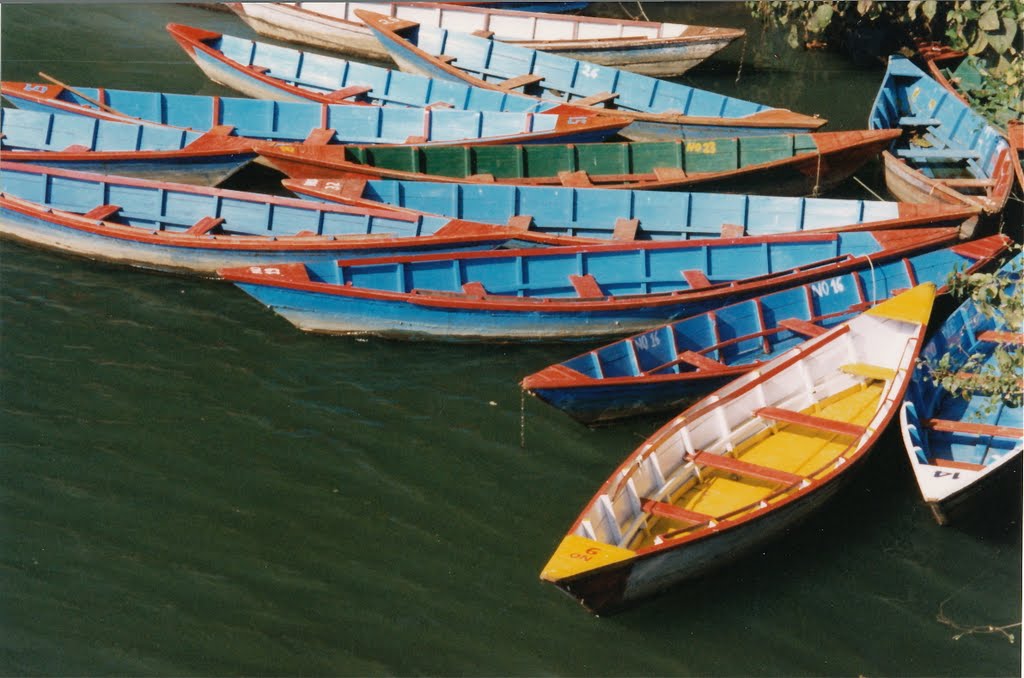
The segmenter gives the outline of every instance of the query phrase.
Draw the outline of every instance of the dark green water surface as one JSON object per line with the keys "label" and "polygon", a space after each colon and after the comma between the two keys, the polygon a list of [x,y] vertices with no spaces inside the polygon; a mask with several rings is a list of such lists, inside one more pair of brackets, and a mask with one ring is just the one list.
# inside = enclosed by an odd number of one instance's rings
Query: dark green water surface
{"label": "dark green water surface", "polygon": [[[153,274],[77,260],[5,243],[0,246],[0,673],[7,675],[347,675],[1020,676],[1020,645],[997,633],[965,635],[938,617],[964,626],[1011,625],[1021,620],[1020,506],[990,503],[977,520],[959,527],[938,527],[920,501],[895,430],[888,433],[860,476],[819,513],[762,552],[615,617],[594,618],[537,576],[579,509],[620,460],[661,423],[654,418],[591,431],[533,399],[522,403],[518,382],[524,375],[582,351],[584,346],[451,346],[304,335],[229,285]],[[208,81],[163,30],[172,21],[248,37],[255,35],[234,15],[178,5],[3,5],[2,78],[37,82],[41,70],[72,85],[230,95]],[[740,4],[685,6],[645,3],[650,18],[748,27],[749,38],[685,79],[691,84],[830,118],[829,130],[863,127],[883,69],[858,69],[836,54],[791,52],[777,36],[765,36]],[[877,165],[857,175],[880,192]],[[838,194],[868,196],[854,181]],[[618,2],[593,9],[619,13]]]}

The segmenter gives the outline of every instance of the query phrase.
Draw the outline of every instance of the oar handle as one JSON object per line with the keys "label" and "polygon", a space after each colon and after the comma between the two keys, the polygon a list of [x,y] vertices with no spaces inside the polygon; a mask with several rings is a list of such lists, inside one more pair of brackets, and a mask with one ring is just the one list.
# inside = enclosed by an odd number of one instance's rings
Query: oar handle
{"label": "oar handle", "polygon": [[54,84],[58,85],[87,101],[97,106],[103,111],[117,115],[122,116],[125,115],[116,110],[62,82],[43,72],[38,72],[39,76]]}

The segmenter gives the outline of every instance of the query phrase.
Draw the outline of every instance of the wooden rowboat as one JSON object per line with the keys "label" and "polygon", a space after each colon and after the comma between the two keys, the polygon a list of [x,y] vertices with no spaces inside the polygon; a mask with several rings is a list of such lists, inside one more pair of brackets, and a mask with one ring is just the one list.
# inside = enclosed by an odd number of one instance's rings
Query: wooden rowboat
{"label": "wooden rowboat", "polygon": [[[929,365],[936,365],[945,354],[950,356],[949,369],[955,372],[966,369],[982,383],[986,374],[997,374],[1000,370],[994,350],[999,344],[1020,346],[1023,336],[1021,327],[1009,327],[1002,316],[989,317],[983,314],[973,300],[967,299],[945,322],[922,350],[922,364],[914,374],[900,412],[901,431],[912,469],[922,496],[939,524],[946,524],[961,515],[985,494],[1006,482],[1014,483],[1019,494],[1021,483],[1021,465],[1024,412],[1018,398],[1015,404],[1002,400],[992,403],[982,389],[963,398],[934,383],[929,375]],[[1019,254],[997,274],[1009,281],[1019,281],[1024,258]],[[1018,379],[1021,365],[1016,365]]]}
{"label": "wooden rowboat", "polygon": [[823,333],[877,303],[924,282],[936,284],[939,294],[946,292],[948,278],[956,271],[974,272],[1008,249],[1009,240],[1000,234],[971,242],[913,255],[883,264],[863,267],[832,278],[769,293],[662,326],[592,350],[529,375],[521,381],[523,389],[586,425],[602,424],[626,417],[680,409],[689,401],[765,363],[810,338]]}
{"label": "wooden rowboat", "polygon": [[416,251],[444,251],[580,243],[579,239],[518,232],[514,229],[388,209],[327,204],[246,192],[213,189],[26,165],[0,161],[0,236],[28,244],[92,259],[152,269],[210,276],[220,267],[253,264],[269,265],[290,261],[335,261],[342,257],[380,255]]}
{"label": "wooden rowboat", "polygon": [[480,222],[521,225],[536,232],[614,240],[670,240],[774,234],[803,231],[878,230],[924,226],[959,226],[977,219],[978,208],[879,201],[692,192],[622,190],[388,180],[342,179],[286,179],[281,182],[291,192],[314,199],[355,205],[386,206]]}
{"label": "wooden rowboat", "polygon": [[630,139],[709,138],[802,132],[819,128],[827,122],[822,119],[689,87],[685,85],[502,42],[461,32],[432,27],[359,9],[354,12],[375,34],[402,70],[494,89],[519,92],[627,117],[633,122],[621,133]]}
{"label": "wooden rowboat", "polygon": [[367,64],[309,53],[178,24],[169,24],[166,29],[206,75],[213,81],[252,97],[285,101],[311,101],[327,104],[374,105],[444,108],[475,111],[542,112],[556,106],[556,102],[542,102],[518,95],[405,73]]}
{"label": "wooden rowboat", "polygon": [[[966,105],[970,106],[967,96],[971,91],[983,87],[983,66],[977,57],[958,51],[931,46],[929,50],[919,45],[919,51],[925,59],[925,64],[931,77],[948,91],[954,94]],[[1022,156],[1024,156],[1024,104],[1018,103],[1016,109],[1006,106],[991,113],[993,122],[1006,135],[1011,147],[1011,162],[1018,180],[1018,184],[1024,191],[1024,169],[1022,169]]]}
{"label": "wooden rowboat", "polygon": [[0,108],[0,149],[3,160],[201,185],[215,185],[224,181],[257,157],[254,147],[263,142],[230,135],[231,127],[219,126],[202,133],[157,126],[127,123],[6,108]]}
{"label": "wooden rowboat", "polygon": [[425,25],[475,34],[568,57],[660,77],[678,76],[745,34],[745,30],[669,23],[548,14],[550,5],[528,12],[515,7],[508,10],[427,2],[355,3],[348,2],[318,3],[228,3],[229,7],[252,28],[261,35],[376,60],[389,60],[388,52],[354,13],[355,8],[363,7],[399,19],[415,21]]}
{"label": "wooden rowboat", "polygon": [[957,229],[914,229],[902,231],[797,234],[679,242],[640,242],[431,255],[418,255],[354,260],[332,263],[222,269],[219,273],[302,330],[333,334],[369,334],[453,341],[575,340],[629,334],[771,290],[826,278],[864,265],[870,259],[875,265],[916,252],[949,245],[957,239]]}
{"label": "wooden rowboat", "polygon": [[22,109],[69,114],[125,122],[167,125],[171,127],[201,131],[224,125],[233,127],[235,134],[255,139],[295,142],[305,141],[311,144],[346,143],[390,144],[427,143],[435,145],[529,143],[539,143],[600,141],[613,135],[629,121],[587,114],[572,107],[557,107],[543,113],[490,112],[374,106],[331,105],[312,102],[286,102],[240,98],[77,87],[4,81],[0,85],[0,94]]}
{"label": "wooden rowboat", "polygon": [[902,134],[889,151],[882,153],[888,190],[900,200],[925,203],[968,204],[981,207],[986,213],[995,214],[1003,209],[1014,182],[1011,147],[1000,131],[904,57],[892,56],[872,110],[869,123],[872,129],[900,129]]}
{"label": "wooden rowboat", "polygon": [[651,436],[613,472],[578,516],[540,575],[596,613],[611,612],[714,569],[772,541],[829,500],[860,466],[897,411],[923,341],[936,289],[926,283],[889,300],[783,354],[694,404]]}
{"label": "wooden rowboat", "polygon": [[395,147],[284,145],[260,147],[257,151],[270,164],[294,179],[360,177],[466,183],[498,183],[537,186],[590,187],[663,190],[684,188],[791,195],[813,195],[840,184],[900,135],[896,130],[864,131],[717,139],[697,142],[670,141],[532,146],[522,145],[488,148],[468,146],[444,149],[410,145]]}

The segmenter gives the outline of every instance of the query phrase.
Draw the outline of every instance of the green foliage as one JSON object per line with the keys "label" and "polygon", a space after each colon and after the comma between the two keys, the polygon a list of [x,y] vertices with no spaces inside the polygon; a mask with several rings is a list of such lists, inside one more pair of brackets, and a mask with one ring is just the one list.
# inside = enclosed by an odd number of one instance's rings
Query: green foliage
{"label": "green foliage", "polygon": [[[979,394],[989,396],[989,402],[982,409],[983,415],[991,412],[1001,401],[1012,407],[1020,406],[1022,402],[1021,378],[1024,367],[1024,347],[1013,344],[998,344],[993,351],[993,361],[984,366],[985,356],[978,354],[972,355],[962,364],[948,353],[935,362],[921,361],[933,382],[953,394],[966,399]],[[1024,326],[1024,284],[1020,284],[1022,270],[1018,269],[1002,275],[975,273],[970,275],[959,273],[952,276],[950,282],[951,292],[954,296],[970,298],[984,316],[994,318],[1010,332],[1020,332]]]}
{"label": "green foliage", "polygon": [[966,93],[977,111],[1002,126],[1009,117],[1024,119],[1024,0],[956,0],[952,3],[933,0],[912,0],[905,2],[878,0],[795,0],[791,2],[780,0],[747,0],[746,4],[765,24],[786,27],[788,44],[794,48],[820,42],[840,42],[845,35],[853,35],[856,27],[892,27],[903,34],[905,48],[917,40],[942,41],[950,47],[977,57],[983,64],[983,86]]}

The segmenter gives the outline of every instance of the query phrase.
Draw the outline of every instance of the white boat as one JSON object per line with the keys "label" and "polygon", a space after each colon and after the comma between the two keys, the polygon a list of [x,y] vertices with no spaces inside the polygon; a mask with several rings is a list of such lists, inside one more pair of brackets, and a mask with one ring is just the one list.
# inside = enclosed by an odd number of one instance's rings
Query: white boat
{"label": "white boat", "polygon": [[597,492],[568,531],[540,575],[557,586],[595,613],[612,611],[712,569],[776,537],[829,499],[866,457],[899,408],[922,345],[935,294],[935,286],[927,282],[882,303],[850,321],[803,343],[701,400],[661,428],[626,459]]}
{"label": "white boat", "polygon": [[364,9],[424,25],[480,35],[577,59],[660,77],[678,76],[746,34],[740,29],[517,11],[424,2],[320,2],[264,3],[226,3],[240,18],[261,35],[370,59],[391,61],[387,51],[353,12],[357,9]]}

